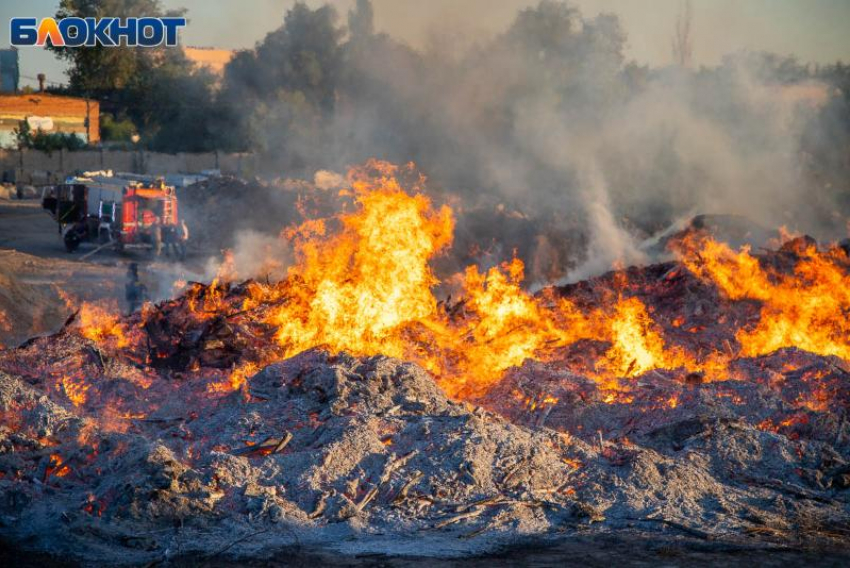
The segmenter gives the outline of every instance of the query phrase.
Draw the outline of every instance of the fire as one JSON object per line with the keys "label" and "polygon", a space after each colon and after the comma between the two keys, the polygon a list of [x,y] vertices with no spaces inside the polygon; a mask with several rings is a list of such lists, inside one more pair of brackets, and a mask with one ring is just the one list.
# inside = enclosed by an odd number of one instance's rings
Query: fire
{"label": "fire", "polygon": [[79,312],[79,323],[80,333],[85,337],[95,342],[102,343],[114,341],[115,347],[120,348],[127,347],[130,343],[120,322],[117,310],[111,311],[99,305],[83,302]]}
{"label": "fire", "polygon": [[[443,389],[454,398],[469,399],[481,396],[502,379],[506,371],[529,360],[556,361],[578,342],[586,339],[605,351],[596,361],[575,370],[599,382],[603,403],[630,403],[634,396],[633,379],[663,369],[699,373],[700,381],[735,379],[728,363],[737,356],[759,356],[790,345],[819,354],[850,358],[850,324],[844,316],[850,311],[850,285],[844,256],[801,245],[793,250],[799,258],[792,273],[765,266],[746,249],[737,252],[710,239],[686,242],[681,254],[683,264],[695,274],[714,283],[730,300],[755,300],[761,303],[760,319],[737,330],[738,351],[727,341],[712,351],[693,353],[666,340],[662,326],[653,319],[653,309],[634,295],[625,270],[618,271],[613,292],[591,307],[577,305],[551,289],[535,296],[523,289],[524,267],[519,258],[485,269],[474,265],[440,283],[431,265],[453,243],[454,215],[448,205],[437,205],[421,191],[421,175],[416,182],[413,165],[401,167],[374,160],[348,173],[349,188],[339,193],[345,204],[339,214],[308,220],[281,233],[292,247],[294,261],[278,284],[252,282],[241,284],[245,293],[236,305],[230,299],[236,274],[234,257],[228,250],[212,285],[187,284],[185,298],[193,315],[202,322],[244,316],[272,331],[277,348],[237,361],[228,376],[217,373],[206,388],[211,394],[237,391],[265,365],[315,347],[362,356],[381,354],[416,362],[432,373]],[[83,303],[79,319],[80,334],[114,348],[128,347],[137,332],[104,307]],[[85,404],[88,386],[63,380],[63,391],[75,405]],[[668,325],[697,335],[706,329],[678,314]],[[441,284],[462,300],[453,304],[438,301],[436,290]],[[151,308],[142,310],[143,320],[155,315]],[[535,407],[556,404],[536,399]],[[805,403],[820,407],[824,402],[812,399]],[[672,399],[665,403],[674,409],[679,401]],[[404,185],[398,179],[415,181]]]}
{"label": "fire", "polygon": [[52,476],[59,477],[64,477],[70,472],[70,468],[59,454],[51,454],[49,460],[48,464],[46,467],[44,477],[45,481]]}
{"label": "fire", "polygon": [[246,383],[247,379],[258,372],[260,368],[255,362],[246,362],[233,370],[230,374],[227,381],[214,383],[210,384],[208,388],[209,392],[228,392],[238,390]]}
{"label": "fire", "polygon": [[[727,364],[734,356],[759,356],[790,345],[816,353],[850,359],[850,325],[845,316],[850,310],[850,280],[838,252],[819,252],[813,245],[794,249],[799,258],[792,273],[764,266],[746,248],[738,252],[710,239],[685,241],[681,253],[683,265],[700,277],[711,281],[731,300],[758,300],[761,304],[760,320],[736,331],[740,351],[735,353],[727,340],[725,348],[696,355],[666,341],[662,327],[653,320],[651,309],[630,293],[625,271],[618,272],[616,290],[594,308],[581,308],[551,291],[534,296],[523,289],[524,265],[518,258],[483,271],[474,265],[449,280],[463,300],[453,305],[438,302],[434,289],[441,284],[431,266],[436,257],[451,247],[455,219],[448,205],[437,206],[419,188],[424,179],[404,188],[397,178],[410,179],[414,166],[400,167],[374,160],[348,173],[350,188],[339,193],[347,205],[336,216],[306,221],[282,233],[292,246],[294,262],[280,284],[245,283],[246,296],[236,306],[228,304],[229,282],[236,276],[233,255],[227,251],[219,273],[210,286],[188,285],[185,298],[195,318],[206,320],[250,312],[273,331],[278,351],[238,363],[227,377],[210,383],[207,390],[216,394],[237,391],[266,364],[315,347],[362,356],[381,354],[416,362],[431,372],[449,396],[464,399],[483,395],[510,369],[529,359],[549,362],[578,341],[587,340],[607,345],[607,350],[591,368],[579,370],[599,383],[604,403],[629,403],[634,390],[629,380],[660,369],[698,371],[703,381],[734,379]],[[78,326],[84,337],[119,348],[129,345],[125,324],[102,306],[82,304]],[[64,392],[75,405],[85,404],[88,386],[68,379],[62,381]],[[670,325],[698,334],[704,327],[687,325],[680,315]],[[550,401],[533,401],[534,406],[556,404]],[[666,404],[674,409],[679,401],[670,398]],[[808,405],[821,406],[821,400],[808,400]]]}
{"label": "fire", "polygon": [[[348,173],[349,188],[339,193],[347,205],[336,216],[309,220],[282,233],[291,244],[294,261],[279,284],[249,282],[241,285],[247,293],[237,306],[227,302],[236,275],[234,255],[228,250],[211,285],[183,284],[188,309],[199,322],[244,315],[272,330],[278,349],[238,362],[227,378],[217,374],[205,390],[213,394],[238,390],[265,365],[315,347],[362,356],[381,354],[416,362],[432,373],[446,393],[455,398],[473,398],[484,394],[503,377],[505,371],[530,359],[548,361],[579,340],[593,340],[610,346],[596,368],[581,370],[615,395],[605,402],[627,402],[630,388],[619,381],[660,368],[701,369],[705,364],[666,344],[660,327],[653,322],[647,307],[637,298],[614,294],[601,308],[582,309],[551,291],[535,296],[523,290],[524,264],[517,258],[486,270],[473,265],[448,280],[463,300],[451,306],[438,301],[434,291],[440,283],[431,266],[436,257],[451,247],[455,219],[448,205],[437,206],[421,191],[422,177],[405,188],[398,178],[415,180],[413,164],[401,167],[374,160]],[[79,334],[115,349],[140,345],[145,322],[160,315],[152,306],[143,308],[141,324],[133,329],[119,319],[117,311],[84,302],[79,313]],[[88,385],[63,381],[64,392],[75,405],[85,404]],[[144,360],[166,356],[160,351],[143,351]],[[536,406],[556,404],[552,401],[537,401]]]}
{"label": "fire", "polygon": [[87,384],[82,380],[68,376],[64,376],[61,380],[61,384],[64,392],[70,401],[76,406],[80,406],[86,403],[87,397],[86,393],[92,385]]}
{"label": "fire", "polygon": [[309,222],[287,232],[294,247],[297,263],[288,270],[291,298],[270,317],[270,322],[278,327],[276,338],[290,356],[319,344],[336,351],[346,350],[356,354],[382,353],[397,357],[407,356],[410,346],[402,338],[401,329],[415,322],[433,319],[437,311],[437,302],[430,290],[437,282],[427,262],[451,242],[453,218],[448,206],[435,210],[427,197],[421,194],[408,195],[393,177],[396,167],[373,161],[370,166],[378,169],[380,176],[375,185],[371,185],[364,170],[355,170],[350,176],[356,212],[339,215],[340,231],[328,236],[324,221]]}
{"label": "fire", "polygon": [[614,317],[610,319],[611,334],[613,345],[606,356],[607,364],[616,376],[634,377],[656,368],[676,368],[694,363],[681,352],[673,352],[666,349],[664,339],[656,328],[643,303],[637,298],[620,299],[616,306]]}
{"label": "fire", "polygon": [[[540,350],[566,344],[573,340],[574,335],[558,327],[555,312],[544,307],[520,288],[524,266],[518,258],[511,262],[491,269],[484,276],[473,266],[466,270],[463,284],[468,315],[460,324],[449,324],[444,342],[451,349],[450,359],[454,361],[453,369],[436,370],[446,391],[453,396],[466,396],[479,393],[498,380],[506,369],[519,365],[526,359],[541,355]],[[437,361],[431,361],[425,366],[433,369]]]}
{"label": "fire", "polygon": [[193,313],[197,318],[202,320],[209,319],[222,312],[223,307],[222,300],[224,292],[223,291],[221,276],[217,275],[208,287],[203,287],[197,284],[189,288],[187,295],[190,308]]}
{"label": "fire", "polygon": [[835,249],[820,253],[814,245],[808,245],[800,251],[792,274],[784,273],[775,268],[763,266],[745,247],[736,252],[725,244],[706,238],[697,243],[687,243],[682,254],[682,262],[697,275],[713,282],[731,300],[755,299],[761,303],[760,319],[755,326],[738,330],[736,337],[741,345],[741,354],[745,356],[757,356],[771,353],[783,347],[795,347],[821,355],[833,355],[850,360],[850,322],[846,316],[850,311],[850,278],[846,270],[846,259]]}
{"label": "fire", "polygon": [[[453,215],[448,206],[437,207],[420,191],[406,192],[396,178],[401,168],[373,160],[349,173],[350,190],[342,194],[352,199],[352,209],[329,219],[309,220],[283,233],[291,243],[296,260],[283,283],[273,288],[252,283],[243,308],[249,309],[280,295],[281,300],[265,321],[276,328],[276,339],[288,357],[315,346],[359,355],[383,354],[415,361],[433,373],[449,395],[462,399],[479,395],[500,379],[505,371],[531,358],[546,360],[559,348],[584,338],[609,342],[612,346],[597,376],[612,389],[615,377],[636,376],[654,368],[696,367],[696,363],[680,351],[670,350],[639,298],[619,298],[612,306],[586,315],[568,300],[533,296],[522,289],[524,266],[518,258],[483,272],[471,265],[458,279],[463,295],[463,317],[452,317],[438,302],[432,289],[439,283],[429,263],[452,243]],[[238,388],[246,378],[238,374],[231,378],[231,388]],[[204,297],[204,312],[213,308]]]}

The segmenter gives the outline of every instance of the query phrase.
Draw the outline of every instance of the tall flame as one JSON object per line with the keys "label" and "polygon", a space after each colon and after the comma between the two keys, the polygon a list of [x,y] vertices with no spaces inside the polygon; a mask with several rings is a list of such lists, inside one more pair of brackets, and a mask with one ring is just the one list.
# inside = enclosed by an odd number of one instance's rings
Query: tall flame
{"label": "tall flame", "polygon": [[117,348],[122,348],[129,345],[129,341],[119,319],[117,307],[112,309],[92,303],[84,302],[79,311],[79,325],[82,335],[89,339],[98,342],[114,341]]}
{"label": "tall flame", "polygon": [[435,210],[427,197],[421,194],[407,195],[393,176],[397,168],[386,163],[372,161],[366,167],[380,173],[373,186],[365,168],[353,170],[349,176],[356,212],[341,214],[337,220],[341,228],[334,234],[328,234],[326,221],[311,221],[287,232],[287,237],[292,241],[297,261],[289,270],[288,279],[293,284],[289,301],[280,307],[269,321],[278,327],[277,339],[289,356],[319,344],[335,351],[346,350],[356,354],[382,353],[397,357],[406,356],[408,346],[397,332],[406,324],[434,317],[437,305],[430,288],[437,283],[427,262],[451,242],[454,221],[448,206]]}
{"label": "tall flame", "polygon": [[288,356],[315,346],[361,355],[384,354],[416,361],[434,373],[445,390],[452,396],[465,397],[481,394],[509,368],[529,358],[545,358],[550,351],[584,338],[612,341],[611,368],[604,372],[632,375],[667,364],[681,365],[682,360],[670,356],[640,301],[634,298],[618,302],[611,314],[586,316],[564,299],[549,306],[522,290],[523,265],[519,258],[482,273],[472,265],[462,276],[464,318],[453,318],[440,309],[431,289],[438,283],[428,263],[451,243],[454,221],[448,206],[437,208],[421,193],[408,194],[395,178],[398,168],[384,162],[372,161],[348,174],[355,209],[332,219],[310,220],[284,234],[292,243],[296,258],[284,286],[287,298],[267,320],[277,328],[276,338]]}
{"label": "tall flame", "polygon": [[613,317],[603,319],[603,325],[609,326],[612,346],[606,355],[606,364],[615,376],[626,377],[637,376],[656,368],[671,368],[697,366],[694,362],[681,351],[667,350],[664,339],[652,320],[644,304],[637,298],[622,299],[617,303]]}

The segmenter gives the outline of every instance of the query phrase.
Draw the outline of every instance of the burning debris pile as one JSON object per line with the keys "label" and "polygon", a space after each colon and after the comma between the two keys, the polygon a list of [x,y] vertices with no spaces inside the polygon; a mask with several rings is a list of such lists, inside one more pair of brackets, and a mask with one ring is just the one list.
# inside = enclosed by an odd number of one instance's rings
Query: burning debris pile
{"label": "burning debris pile", "polygon": [[[488,550],[529,536],[631,535],[747,546],[843,545],[850,533],[850,425],[850,334],[850,260],[840,247],[824,248],[801,236],[770,252],[736,251],[693,230],[674,240],[677,261],[615,271],[591,280],[530,295],[521,288],[523,266],[519,259],[481,274],[475,267],[440,284],[428,264],[451,243],[453,213],[398,183],[393,166],[375,162],[351,172],[350,207],[334,217],[309,221],[286,232],[296,260],[281,282],[188,284],[183,295],[123,318],[87,304],[60,332],[0,353],[0,534],[20,546],[109,562],[150,562],[185,554],[261,556],[296,543],[335,550],[422,554],[449,555]],[[448,299],[439,302],[431,291],[439,285]]]}

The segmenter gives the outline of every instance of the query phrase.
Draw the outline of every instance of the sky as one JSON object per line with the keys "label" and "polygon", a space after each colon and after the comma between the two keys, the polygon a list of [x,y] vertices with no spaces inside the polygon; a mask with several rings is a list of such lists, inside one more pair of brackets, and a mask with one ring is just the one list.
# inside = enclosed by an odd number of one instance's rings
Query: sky
{"label": "sky", "polygon": [[[771,51],[783,55],[796,55],[800,61],[816,63],[850,62],[850,0],[692,0],[694,61],[698,65],[718,64],[723,55],[743,49]],[[424,49],[436,42],[455,41],[462,45],[491,37],[507,27],[520,9],[537,4],[537,0],[373,0],[376,28]],[[186,8],[189,25],[180,33],[183,45],[238,49],[251,48],[268,33],[282,24],[284,12],[294,4],[294,0],[161,0],[166,8]],[[587,18],[602,12],[618,14],[628,37],[627,57],[640,63],[661,66],[671,62],[671,41],[676,19],[682,0],[571,0]],[[38,48],[20,48],[21,85],[36,85],[36,74],[43,71],[51,82],[65,82],[64,64],[50,53]],[[59,0],[0,0],[0,45],[9,46],[9,18],[16,16],[45,17],[55,13]],[[313,7],[329,2],[338,8],[341,24],[355,0],[307,0]]]}

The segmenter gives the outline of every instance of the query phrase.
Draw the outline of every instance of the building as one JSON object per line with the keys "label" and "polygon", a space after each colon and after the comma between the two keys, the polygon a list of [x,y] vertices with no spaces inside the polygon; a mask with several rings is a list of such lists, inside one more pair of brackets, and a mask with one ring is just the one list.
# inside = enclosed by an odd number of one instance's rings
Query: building
{"label": "building", "polygon": [[198,68],[204,68],[219,77],[223,76],[225,67],[233,57],[234,51],[223,49],[196,47],[184,47],[183,51],[186,57]]}
{"label": "building", "polygon": [[17,93],[19,82],[19,69],[18,50],[13,47],[5,49],[0,49],[0,92],[7,93]]}
{"label": "building", "polygon": [[15,147],[17,143],[14,131],[19,128],[21,122],[25,120],[33,131],[40,129],[48,133],[73,133],[90,144],[99,143],[99,105],[97,101],[81,98],[40,93],[26,94],[0,94],[0,147]]}

